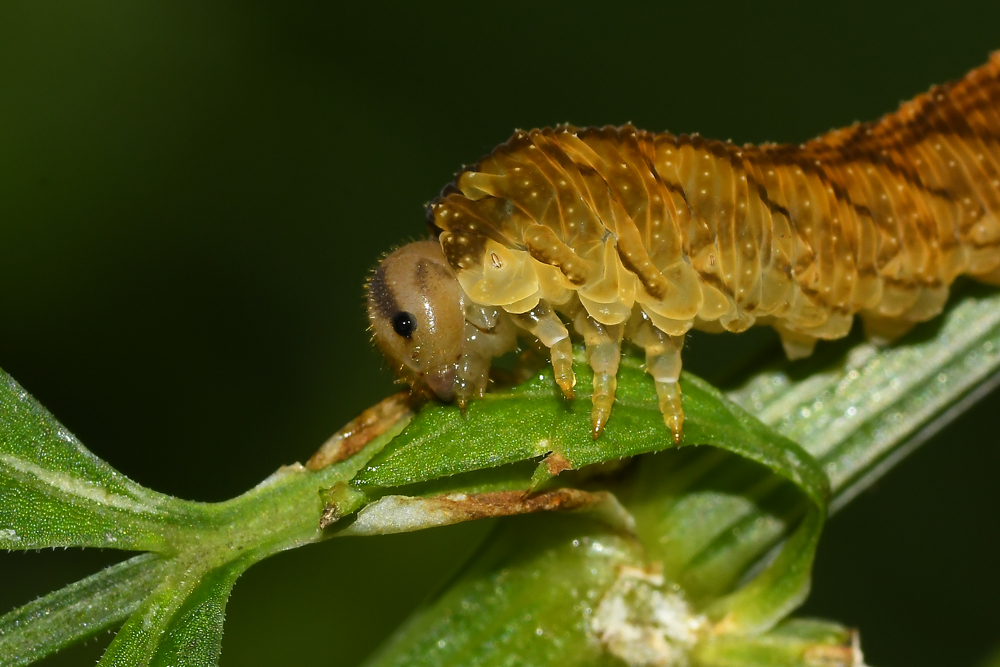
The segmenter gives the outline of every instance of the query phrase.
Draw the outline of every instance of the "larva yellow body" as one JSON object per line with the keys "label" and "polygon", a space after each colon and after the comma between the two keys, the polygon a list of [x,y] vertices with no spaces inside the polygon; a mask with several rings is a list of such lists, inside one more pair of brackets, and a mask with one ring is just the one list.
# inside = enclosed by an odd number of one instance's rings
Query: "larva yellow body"
{"label": "larva yellow body", "polygon": [[[791,358],[810,355],[816,340],[846,336],[858,312],[870,336],[890,340],[942,311],[950,284],[962,273],[996,284],[1000,275],[1000,52],[959,82],[934,88],[877,122],[836,130],[802,145],[741,146],[690,136],[643,132],[631,126],[579,129],[568,126],[518,133],[456,179],[429,208],[429,219],[463,294],[463,308],[486,312],[495,322],[506,317],[551,348],[557,379],[568,396],[573,392],[566,319],[584,339],[595,371],[594,426],[596,438],[610,414],[622,338],[644,347],[667,422],[678,438],[683,418],[677,381],[683,335],[690,329],[742,331],[757,323],[776,328]],[[458,372],[472,388],[458,391],[460,398],[481,394],[486,380]],[[465,349],[459,357],[476,356],[476,349]]]}

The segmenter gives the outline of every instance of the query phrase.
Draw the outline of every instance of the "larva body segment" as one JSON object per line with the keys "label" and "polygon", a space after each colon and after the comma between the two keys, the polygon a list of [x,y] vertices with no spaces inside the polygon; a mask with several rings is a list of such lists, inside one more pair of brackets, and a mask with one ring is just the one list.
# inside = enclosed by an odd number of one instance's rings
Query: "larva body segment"
{"label": "larva body segment", "polygon": [[[573,392],[566,321],[584,338],[600,384],[594,398],[595,438],[609,417],[621,339],[645,348],[667,423],[679,438],[682,419],[677,381],[683,335],[690,329],[740,332],[757,323],[776,328],[790,358],[810,355],[816,340],[845,336],[859,313],[870,336],[890,340],[942,311],[950,284],[962,273],[993,284],[1000,281],[1000,54],[959,82],[933,88],[881,120],[834,131],[801,145],[738,146],[695,136],[647,133],[631,126],[578,129],[569,125],[518,133],[458,177],[429,208],[429,221],[469,304],[494,309],[551,349],[564,392]],[[476,356],[475,344],[462,354]]]}

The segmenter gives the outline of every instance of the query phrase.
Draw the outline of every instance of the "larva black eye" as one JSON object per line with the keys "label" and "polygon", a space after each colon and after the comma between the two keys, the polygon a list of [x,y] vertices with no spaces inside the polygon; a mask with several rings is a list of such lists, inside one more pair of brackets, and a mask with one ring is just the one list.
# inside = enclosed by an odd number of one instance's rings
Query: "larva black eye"
{"label": "larva black eye", "polygon": [[415,318],[411,313],[404,311],[400,311],[393,316],[392,321],[392,325],[395,332],[399,335],[407,339],[411,338],[413,333],[417,327],[417,323]]}

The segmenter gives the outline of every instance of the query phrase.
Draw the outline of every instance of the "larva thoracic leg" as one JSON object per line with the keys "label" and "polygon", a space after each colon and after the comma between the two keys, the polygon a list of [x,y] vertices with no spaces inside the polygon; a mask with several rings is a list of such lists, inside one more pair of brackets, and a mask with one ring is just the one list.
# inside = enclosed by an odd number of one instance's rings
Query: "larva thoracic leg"
{"label": "larva thoracic leg", "polygon": [[600,436],[610,416],[617,386],[617,375],[620,359],[624,324],[604,325],[593,319],[582,306],[577,311],[573,319],[574,328],[584,339],[588,360],[594,374],[592,401],[592,433],[595,440]]}
{"label": "larva thoracic leg", "polygon": [[630,323],[630,340],[645,350],[646,356],[646,372],[652,376],[654,380],[660,408],[666,424],[673,434],[675,442],[679,442],[682,433],[684,418],[678,381],[681,370],[681,351],[684,340],[684,336],[671,336],[658,329],[645,314],[640,311],[634,315]]}
{"label": "larva thoracic leg", "polygon": [[455,392],[458,404],[464,410],[469,400],[482,397],[488,385],[489,371],[493,358],[516,348],[516,336],[514,326],[507,313],[500,309],[486,307],[471,303],[466,306],[465,315],[465,343],[463,355],[458,364]]}
{"label": "larva thoracic leg", "polygon": [[810,355],[817,340],[843,337],[860,313],[871,339],[891,340],[940,312],[956,277],[965,274],[992,284],[1000,283],[1000,52],[960,81],[931,89],[875,123],[858,123],[798,145],[735,145],[694,136],[644,132],[634,127],[575,128],[567,125],[519,132],[464,172],[429,205],[428,218],[439,245],[433,252],[426,241],[387,256],[369,282],[369,314],[377,342],[402,377],[416,386],[429,386],[440,398],[478,396],[486,386],[487,359],[503,346],[484,346],[470,304],[507,313],[512,321],[550,349],[557,382],[566,396],[573,396],[570,335],[558,312],[584,337],[595,373],[594,427],[597,434],[608,420],[621,335],[644,348],[667,424],[678,438],[683,423],[678,382],[683,334],[690,329],[739,332],[759,323],[776,328],[790,359]]}
{"label": "larva thoracic leg", "polygon": [[534,308],[524,313],[510,315],[513,322],[536,338],[550,350],[551,360],[556,381],[566,398],[573,398],[576,381],[572,366],[572,345],[568,331],[561,320],[547,303],[540,302]]}

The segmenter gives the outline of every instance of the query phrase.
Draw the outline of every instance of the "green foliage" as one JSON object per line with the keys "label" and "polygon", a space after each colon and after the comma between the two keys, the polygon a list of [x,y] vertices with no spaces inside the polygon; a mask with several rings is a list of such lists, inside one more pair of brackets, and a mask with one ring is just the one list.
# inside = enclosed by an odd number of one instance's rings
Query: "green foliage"
{"label": "green foliage", "polygon": [[101,664],[124,666],[154,665],[158,666],[185,665],[216,665],[220,653],[226,602],[237,577],[248,567],[251,561],[246,558],[241,558],[196,577],[175,574],[166,578],[157,589],[128,620],[119,632],[102,659]]}
{"label": "green foliage", "polygon": [[[614,416],[599,440],[592,439],[589,422],[590,406],[586,400],[564,401],[549,368],[509,391],[493,393],[469,405],[465,416],[452,406],[432,405],[424,409],[417,420],[380,452],[351,483],[359,487],[396,487],[557,454],[567,461],[572,469],[673,447],[671,432],[664,425],[652,386],[636,356],[626,354],[619,369]],[[825,504],[829,486],[824,473],[796,443],[772,431],[696,376],[684,374],[682,381],[686,420],[682,445],[712,445],[754,460],[801,487],[819,507]],[[592,375],[581,354],[576,355],[579,396],[588,396],[592,390]]]}
{"label": "green foliage", "polygon": [[25,549],[55,546],[78,546],[105,547],[162,552],[169,550],[169,536],[180,530],[195,509],[194,505],[146,489],[130,481],[84,448],[80,442],[20,388],[12,378],[0,372],[0,527],[0,548]]}
{"label": "green foliage", "polygon": [[324,507],[318,490],[351,479],[368,455],[362,455],[312,474],[300,466],[285,467],[239,498],[218,504],[191,503],[156,494],[133,483],[92,455],[6,374],[0,371],[0,506],[2,546],[13,550],[54,546],[97,546],[158,552],[137,557],[31,603],[0,618],[0,666],[28,664],[72,642],[127,620],[102,660],[101,665],[216,665],[220,649],[225,605],[234,580],[250,565],[276,552],[321,539],[318,517]]}
{"label": "green foliage", "polygon": [[27,665],[74,642],[116,625],[136,611],[164,578],[169,560],[153,554],[143,554],[106,569],[5,615],[0,620],[0,664],[14,666]]}
{"label": "green foliage", "polygon": [[[683,377],[686,435],[678,450],[662,423],[651,384],[632,355],[623,361],[614,416],[600,440],[590,438],[587,401],[564,402],[546,370],[517,387],[473,403],[464,418],[454,407],[434,405],[398,422],[352,457],[317,471],[289,465],[237,499],[212,505],[182,501],[144,489],[96,458],[6,375],[0,375],[0,546],[14,550],[56,546],[97,546],[147,552],[0,617],[0,665],[25,665],[99,630],[124,622],[101,665],[215,665],[219,657],[226,601],[235,579],[248,567],[275,552],[350,532],[363,516],[378,516],[384,532],[437,525],[443,497],[452,511],[484,493],[573,491],[568,497],[614,504],[628,521],[596,522],[584,516],[519,517],[506,520],[447,590],[413,618],[373,660],[372,665],[611,664],[621,659],[638,664],[765,665],[855,664],[860,659],[853,634],[833,624],[785,619],[808,593],[811,564],[831,496],[836,509],[987,388],[1000,363],[1000,297],[981,293],[957,301],[944,320],[926,327],[903,345],[883,350],[864,344],[828,348],[826,357],[761,372],[726,397],[696,377]],[[331,528],[319,528],[327,504],[336,510]],[[579,365],[580,395],[589,392],[589,372]]]}
{"label": "green foliage", "polygon": [[[746,409],[802,445],[832,478],[833,508],[841,507],[937,429],[995,386],[1000,346],[1000,297],[978,288],[974,294],[955,301],[944,319],[924,326],[898,346],[880,349],[864,343],[828,348],[804,364],[784,365],[758,373],[728,396]],[[640,569],[653,562],[661,565],[665,589],[677,584],[695,606],[705,608],[756,570],[804,513],[803,496],[768,471],[721,453],[694,450],[642,458],[614,490],[635,518],[641,551],[635,552],[629,565]],[[530,638],[531,624],[520,624],[522,609],[487,606],[477,591],[488,590],[497,598],[518,596],[517,586],[544,571],[546,586],[563,586],[558,568],[542,569],[550,554],[568,550],[573,543],[605,544],[608,532],[600,527],[580,530],[573,538],[558,540],[554,517],[546,517],[545,528],[530,533],[521,525],[498,532],[469,565],[466,574],[426,607],[371,660],[369,667],[404,664],[430,665],[503,664],[503,653],[492,656],[434,650],[440,641],[446,646],[477,645],[466,640],[465,612],[475,601],[476,625],[509,628]],[[748,665],[850,664],[861,659],[852,634],[832,624],[810,625],[795,621],[754,637],[733,633],[697,644],[690,657],[702,665]],[[593,632],[570,623],[595,611],[585,595],[557,611],[561,625],[581,628],[577,634],[562,636],[569,644],[584,645]],[[590,578],[573,574],[575,591],[595,591],[592,600],[607,591],[602,552],[594,552],[588,567],[577,571],[596,573]],[[824,626],[830,633],[809,639],[788,629]],[[537,654],[520,653],[520,660],[544,664],[541,648]],[[542,615],[530,620],[543,625],[556,619]],[[587,656],[559,664],[589,664]]]}
{"label": "green foliage", "polygon": [[[664,424],[651,385],[636,357],[625,357],[620,369],[614,419],[596,442],[589,434],[589,407],[585,401],[564,402],[548,369],[508,392],[497,393],[471,405],[465,418],[449,406],[431,406],[373,459],[352,483],[357,486],[401,486],[555,454],[567,460],[572,469],[673,447],[672,436]],[[744,633],[768,630],[806,597],[812,560],[826,513],[826,501],[829,490],[826,476],[813,458],[795,443],[763,425],[702,380],[686,373],[682,379],[686,423],[682,445],[711,445],[759,463],[774,474],[795,484],[813,504],[807,517],[780,557],[754,582],[733,596],[717,601],[711,612]],[[591,375],[581,355],[577,360],[578,389],[583,396],[591,392]],[[520,488],[531,486],[526,478]]]}

